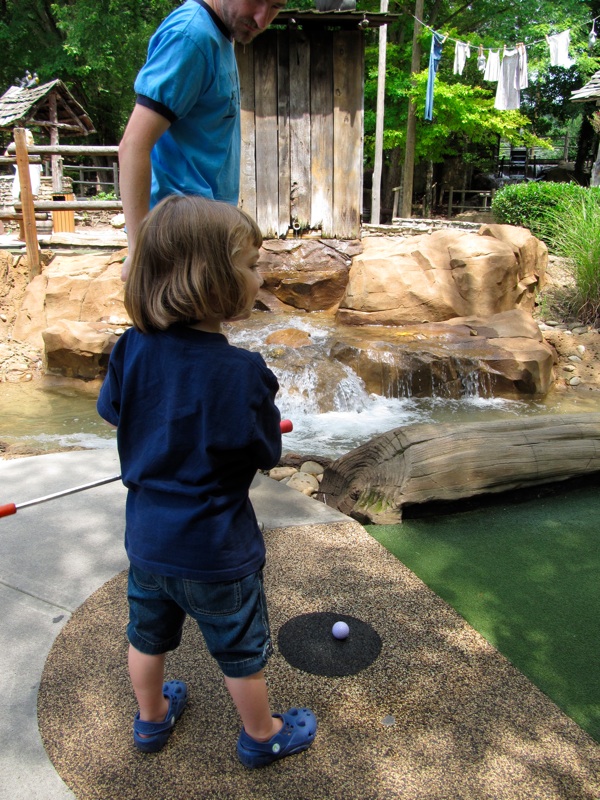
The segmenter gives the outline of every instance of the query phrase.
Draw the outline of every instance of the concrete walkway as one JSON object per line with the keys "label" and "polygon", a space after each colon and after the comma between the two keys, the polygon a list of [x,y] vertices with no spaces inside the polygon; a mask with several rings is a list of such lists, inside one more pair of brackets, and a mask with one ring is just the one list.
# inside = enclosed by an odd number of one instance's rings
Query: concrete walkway
{"label": "concrete walkway", "polygon": [[[0,599],[3,623],[0,628],[0,692],[4,700],[0,714],[0,795],[11,800],[64,800],[75,797],[59,777],[47,756],[39,734],[37,722],[37,694],[44,665],[55,638],[77,608],[95,591],[127,566],[123,543],[123,522],[126,491],[119,480],[84,492],[20,510],[16,515],[0,519]],[[53,454],[0,462],[0,503],[19,503],[117,474],[119,467],[116,449]],[[345,521],[345,516],[263,476],[258,476],[250,495],[258,516],[269,529]]]}

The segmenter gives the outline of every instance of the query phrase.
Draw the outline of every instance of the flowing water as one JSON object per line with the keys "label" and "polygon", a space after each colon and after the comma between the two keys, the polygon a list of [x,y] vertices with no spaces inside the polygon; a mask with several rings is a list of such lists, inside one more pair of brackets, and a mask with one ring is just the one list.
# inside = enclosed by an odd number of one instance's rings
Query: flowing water
{"label": "flowing water", "polygon": [[[339,335],[339,330],[330,318],[316,314],[283,317],[256,312],[249,321],[230,326],[226,332],[233,344],[261,352],[279,379],[281,388],[278,401],[282,416],[292,419],[295,430],[284,437],[284,450],[314,456],[338,457],[378,434],[396,427],[421,422],[466,421],[498,419],[516,415],[538,415],[544,413],[571,413],[597,410],[597,402],[576,393],[551,393],[544,401],[510,400],[488,396],[475,381],[470,381],[468,370],[463,377],[464,392],[462,398],[394,396],[402,393],[398,386],[381,386],[381,393],[368,392],[363,382],[351,368],[327,357],[331,344]],[[30,446],[40,451],[75,446],[94,449],[115,446],[115,432],[98,417],[95,410],[95,396],[74,386],[45,388],[35,383],[0,383],[0,442]],[[290,326],[310,335],[311,346],[295,349],[266,344],[265,339],[271,333]],[[346,336],[366,336],[365,331],[345,331]]]}

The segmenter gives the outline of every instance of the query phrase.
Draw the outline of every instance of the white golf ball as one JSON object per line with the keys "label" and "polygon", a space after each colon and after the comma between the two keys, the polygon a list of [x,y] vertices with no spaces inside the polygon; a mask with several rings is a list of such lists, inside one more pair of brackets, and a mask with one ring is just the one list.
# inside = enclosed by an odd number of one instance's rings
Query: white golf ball
{"label": "white golf ball", "polygon": [[350,631],[349,627],[347,623],[342,621],[337,621],[332,628],[332,633],[335,638],[341,640],[346,639],[348,636]]}

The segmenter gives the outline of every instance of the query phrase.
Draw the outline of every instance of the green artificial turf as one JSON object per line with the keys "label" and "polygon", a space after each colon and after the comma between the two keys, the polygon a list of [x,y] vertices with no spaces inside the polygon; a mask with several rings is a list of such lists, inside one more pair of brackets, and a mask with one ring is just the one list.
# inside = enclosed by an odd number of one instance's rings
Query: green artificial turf
{"label": "green artificial turf", "polygon": [[404,520],[402,524],[385,526],[366,525],[366,530],[453,607],[494,646],[596,740],[600,741],[600,495],[597,486],[564,491],[524,502],[502,501],[495,505],[459,513]]}

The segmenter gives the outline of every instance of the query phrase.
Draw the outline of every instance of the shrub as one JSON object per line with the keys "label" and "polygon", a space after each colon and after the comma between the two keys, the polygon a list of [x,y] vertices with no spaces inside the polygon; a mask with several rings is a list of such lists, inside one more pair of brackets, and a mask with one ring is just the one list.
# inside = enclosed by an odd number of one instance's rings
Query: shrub
{"label": "shrub", "polygon": [[492,209],[495,219],[500,223],[524,227],[529,229],[536,236],[549,244],[548,237],[547,223],[550,217],[555,215],[557,207],[564,202],[581,202],[590,190],[575,183],[531,182],[508,185],[496,193],[492,202]]}

